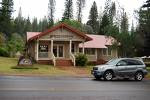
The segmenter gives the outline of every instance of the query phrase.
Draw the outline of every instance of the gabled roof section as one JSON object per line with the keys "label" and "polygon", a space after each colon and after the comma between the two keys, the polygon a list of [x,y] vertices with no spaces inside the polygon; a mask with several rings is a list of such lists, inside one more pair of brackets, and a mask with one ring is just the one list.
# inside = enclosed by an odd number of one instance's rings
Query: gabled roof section
{"label": "gabled roof section", "polygon": [[27,41],[31,38],[35,36],[40,34],[42,32],[27,32]]}
{"label": "gabled roof section", "polygon": [[30,35],[30,32],[27,32],[27,37],[28,42],[39,38],[46,35],[47,34],[52,32],[60,28],[64,28],[78,35],[79,36],[80,36],[86,40],[87,41],[93,40],[92,39],[92,38],[88,36],[84,33],[80,31],[79,30],[72,27],[64,23],[61,23],[43,32],[33,32],[35,33],[31,32],[32,33],[34,34],[30,36],[28,36],[29,33]]}

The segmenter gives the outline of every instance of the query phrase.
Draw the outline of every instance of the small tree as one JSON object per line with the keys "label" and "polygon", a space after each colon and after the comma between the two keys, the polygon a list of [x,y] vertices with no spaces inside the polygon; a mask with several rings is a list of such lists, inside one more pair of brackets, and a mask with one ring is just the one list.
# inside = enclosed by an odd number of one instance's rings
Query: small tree
{"label": "small tree", "polygon": [[24,49],[24,42],[22,38],[19,34],[15,33],[14,32],[11,36],[11,37],[7,44],[7,48],[9,52],[11,57],[13,57],[14,56],[16,52],[20,51],[21,53]]}

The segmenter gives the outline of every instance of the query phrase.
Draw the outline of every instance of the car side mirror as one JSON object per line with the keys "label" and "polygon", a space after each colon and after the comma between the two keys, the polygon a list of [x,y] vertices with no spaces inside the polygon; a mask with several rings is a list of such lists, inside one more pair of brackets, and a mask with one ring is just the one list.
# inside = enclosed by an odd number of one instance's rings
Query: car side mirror
{"label": "car side mirror", "polygon": [[117,63],[116,66],[123,66],[123,64],[119,63]]}

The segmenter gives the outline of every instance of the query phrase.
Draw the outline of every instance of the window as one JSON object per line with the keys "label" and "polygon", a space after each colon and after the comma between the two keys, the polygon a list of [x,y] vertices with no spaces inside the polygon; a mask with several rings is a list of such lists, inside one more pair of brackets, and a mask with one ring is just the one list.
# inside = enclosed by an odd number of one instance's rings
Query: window
{"label": "window", "polygon": [[109,46],[108,49],[108,55],[112,55],[112,50]]}
{"label": "window", "polygon": [[79,48],[79,53],[82,53],[82,48]]}
{"label": "window", "polygon": [[126,66],[127,64],[128,63],[124,60],[122,60],[118,62],[117,65],[120,66]]}
{"label": "window", "polygon": [[47,58],[48,56],[48,45],[39,45],[39,57],[42,58]]}
{"label": "window", "polygon": [[129,60],[128,58],[127,63],[128,61],[128,65],[143,65],[141,61],[135,60]]}
{"label": "window", "polygon": [[90,55],[95,55],[95,49],[93,48],[86,48],[85,50],[85,54]]}
{"label": "window", "polygon": [[48,52],[48,45],[39,45],[39,52]]}
{"label": "window", "polygon": [[111,56],[112,54],[112,50],[109,46],[108,48],[103,48],[102,51],[102,55],[109,56],[107,55]]}
{"label": "window", "polygon": [[102,49],[102,53],[103,55],[107,55],[107,49],[103,48],[105,49]]}
{"label": "window", "polygon": [[72,44],[71,51],[73,54],[75,51],[75,46],[76,45]]}

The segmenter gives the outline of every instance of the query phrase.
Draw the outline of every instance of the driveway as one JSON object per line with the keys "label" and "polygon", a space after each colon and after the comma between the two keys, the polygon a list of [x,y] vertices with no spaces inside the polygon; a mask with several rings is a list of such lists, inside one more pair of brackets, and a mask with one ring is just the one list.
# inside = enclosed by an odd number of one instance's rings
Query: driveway
{"label": "driveway", "polygon": [[10,76],[0,76],[0,100],[149,100],[150,96],[150,80],[143,80],[142,82],[118,80],[106,82],[108,81],[97,81],[91,78],[77,78],[65,77],[67,78],[61,77],[30,77]]}

